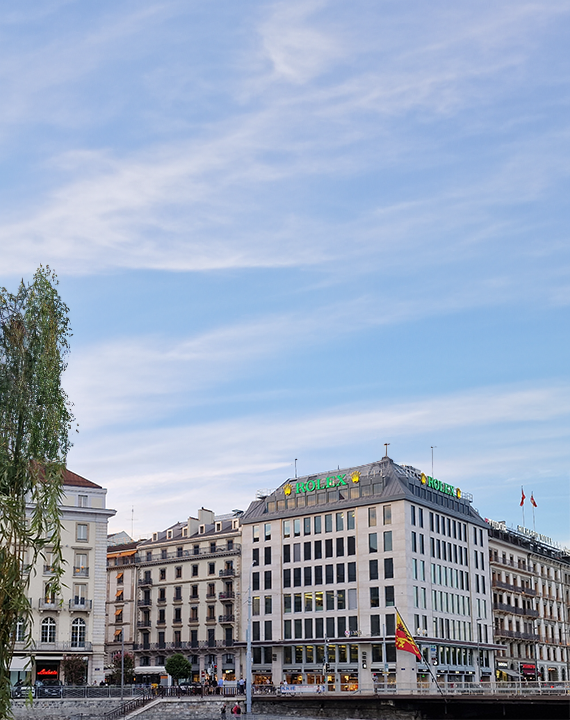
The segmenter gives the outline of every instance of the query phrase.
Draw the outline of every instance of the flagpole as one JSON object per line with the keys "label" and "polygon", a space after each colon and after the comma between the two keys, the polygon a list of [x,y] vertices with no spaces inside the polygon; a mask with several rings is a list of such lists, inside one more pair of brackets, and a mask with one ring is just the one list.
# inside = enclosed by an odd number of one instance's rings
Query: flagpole
{"label": "flagpole", "polygon": [[[447,698],[445,694],[439,684],[435,676],[432,671],[430,663],[425,661],[425,658],[422,657],[423,661],[426,662],[427,667],[430,674],[436,685],[436,686],[444,699],[445,704],[447,704]],[[397,617],[399,617],[408,635],[413,638],[411,634],[397,607],[394,606],[396,611]]]}
{"label": "flagpole", "polygon": [[533,492],[531,492],[531,503],[532,507],[533,523],[533,532],[536,532],[535,523],[535,503],[534,499]]}
{"label": "flagpole", "polygon": [[523,527],[525,527],[525,523],[524,504],[525,497],[524,493],[524,489],[522,485],[521,487],[522,497],[521,501],[522,517],[522,523]]}

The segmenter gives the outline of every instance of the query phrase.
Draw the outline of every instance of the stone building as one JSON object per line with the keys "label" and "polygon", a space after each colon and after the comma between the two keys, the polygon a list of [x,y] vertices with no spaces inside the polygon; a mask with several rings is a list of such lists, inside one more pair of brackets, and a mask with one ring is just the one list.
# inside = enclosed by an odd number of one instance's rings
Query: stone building
{"label": "stone building", "polygon": [[134,541],[125,533],[119,533],[108,537],[107,564],[107,620],[106,639],[107,665],[112,664],[112,656],[124,647],[125,652],[133,652],[135,639],[137,614],[136,594],[137,590],[137,568],[135,561],[138,542]]}
{"label": "stone building", "polygon": [[507,528],[505,523],[489,520],[489,553],[492,576],[494,631],[496,642],[501,646],[497,658],[498,679],[563,681],[569,679],[568,669],[570,645],[569,629],[570,555],[539,534],[521,527],[516,530]]}
{"label": "stone building", "polygon": [[[286,481],[276,491],[252,503],[242,518],[242,587],[251,589],[253,661],[255,683],[322,684],[326,679],[329,689],[371,691],[377,682],[397,682],[403,685],[429,684],[428,661],[442,681],[490,680],[494,675],[494,652],[488,558],[488,527],[472,506],[470,495],[407,466],[399,466],[386,456],[379,462]],[[424,661],[419,663],[413,655],[395,649],[396,611],[403,618],[423,653]],[[246,623],[240,623],[240,647],[246,641]]]}
{"label": "stone building", "polygon": [[49,584],[53,573],[49,546],[35,567],[29,570],[29,594],[32,611],[32,645],[27,649],[23,643],[24,629],[20,624],[16,629],[16,643],[11,669],[11,683],[24,680],[29,669],[32,681],[46,679],[64,681],[61,665],[64,655],[80,655],[85,661],[87,683],[97,683],[104,679],[105,647],[105,623],[107,530],[108,520],[116,512],[106,508],[106,489],[66,469],[64,476],[63,495],[61,509],[61,534],[64,562],[64,574],[61,580],[61,595],[55,596]]}
{"label": "stone building", "polygon": [[198,518],[190,517],[187,522],[180,522],[163,531],[153,533],[151,539],[138,544],[136,560],[138,570],[137,589],[137,635],[134,647],[137,678],[145,682],[161,682],[165,677],[165,660],[170,653],[181,652],[187,656],[192,666],[192,679],[197,680],[219,677],[229,680],[234,680],[236,667],[235,648],[236,628],[240,615],[239,587],[241,547],[240,519],[232,515],[216,517],[212,511],[203,508],[198,511]]}

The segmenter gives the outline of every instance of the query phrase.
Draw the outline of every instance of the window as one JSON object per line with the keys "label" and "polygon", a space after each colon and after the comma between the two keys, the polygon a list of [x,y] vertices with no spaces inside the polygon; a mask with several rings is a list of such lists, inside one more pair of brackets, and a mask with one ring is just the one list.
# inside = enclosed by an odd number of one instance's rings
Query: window
{"label": "window", "polygon": [[167,549],[165,549],[165,548],[161,550],[161,559],[167,559],[168,554]]}
{"label": "window", "polygon": [[258,596],[253,596],[252,599],[252,616],[256,616],[260,615],[260,597]]}
{"label": "window", "polygon": [[271,546],[269,546],[264,548],[264,564],[266,565],[270,565],[271,563]]}
{"label": "window", "polygon": [[89,499],[87,495],[78,495],[78,507],[88,507],[88,501]]}
{"label": "window", "polygon": [[165,568],[161,568],[159,571],[159,578],[161,581],[166,580],[166,570]]}
{"label": "window", "polygon": [[287,538],[291,537],[291,522],[288,520],[284,520],[282,524],[283,532],[283,538]]}
{"label": "window", "polygon": [[312,585],[312,567],[310,566],[306,566],[303,568],[304,578],[304,586],[308,586]]}
{"label": "window", "polygon": [[332,532],[333,528],[333,518],[332,514],[328,514],[326,515],[325,516],[325,532],[328,533],[328,532]]}
{"label": "window", "polygon": [[303,531],[304,535],[310,535],[311,533],[311,519],[310,517],[306,517],[303,521]]}
{"label": "window", "polygon": [[284,545],[283,546],[283,562],[290,562],[291,560],[291,546],[288,544]]}
{"label": "window", "polygon": [[299,519],[294,519],[293,523],[294,535],[295,537],[299,537],[301,534],[301,520]]}
{"label": "window", "polygon": [[272,596],[269,595],[264,597],[264,613],[267,614],[272,614]]}
{"label": "window", "polygon": [[[166,587],[161,587],[163,588],[159,588],[159,592],[158,601],[162,602],[166,601]],[[149,605],[150,603],[150,593],[149,595]]]}
{"label": "window", "polygon": [[328,584],[333,584],[334,582],[334,566],[332,565],[326,565],[325,568],[325,583]]}
{"label": "window", "polygon": [[252,637],[253,641],[259,641],[260,639],[260,622],[258,621],[253,621],[252,624]]}
{"label": "window", "polygon": [[344,583],[345,581],[345,567],[343,563],[341,563],[336,565],[337,571],[337,580],[336,578],[337,583]]}
{"label": "window", "polygon": [[413,505],[410,506],[411,514],[411,523],[414,527],[416,524],[416,507]]}
{"label": "window", "polygon": [[369,552],[377,552],[378,548],[377,535],[377,533],[369,533]]}
{"label": "window", "polygon": [[344,538],[342,537],[337,537],[336,540],[336,556],[339,557],[344,556]]}
{"label": "window", "polygon": [[267,619],[264,623],[264,637],[265,641],[271,641],[272,639],[272,621]]}
{"label": "window", "polygon": [[349,536],[347,539],[347,555],[355,555],[356,553],[356,540],[355,536]]}
{"label": "window", "polygon": [[252,541],[255,543],[259,542],[260,536],[260,530],[259,525],[253,525],[252,528]]}
{"label": "window", "polygon": [[182,578],[182,566],[179,566],[175,567],[175,578],[178,579]]}
{"label": "window", "polygon": [[284,569],[283,572],[283,587],[288,588],[286,587],[291,587],[291,570],[289,569]]}
{"label": "window", "polygon": [[270,523],[266,523],[265,525],[264,523],[264,540],[267,541],[271,540],[271,525]]}
{"label": "window", "polygon": [[378,560],[370,560],[369,563],[369,579],[372,580],[377,580],[379,576],[378,571]]}
{"label": "window", "polygon": [[333,541],[332,539],[328,539],[326,540],[325,541],[325,557],[328,558],[333,557]]}
{"label": "window", "polygon": [[72,622],[71,633],[71,648],[80,648],[85,647],[86,627],[85,621],[81,618],[77,618]]}
{"label": "window", "polygon": [[314,533],[319,535],[322,531],[322,521],[321,516],[315,516],[314,519]]}
{"label": "window", "polygon": [[192,577],[197,577],[198,575],[198,565],[192,565]]}
{"label": "window", "polygon": [[356,582],[356,564],[355,562],[351,562],[347,564],[348,574],[348,582]]}
{"label": "window", "polygon": [[215,563],[213,562],[209,562],[208,565],[208,574],[211,575],[215,574]]}
{"label": "window", "polygon": [[323,570],[322,566],[315,566],[314,569],[314,583],[315,585],[319,585],[323,583]]}
{"label": "window", "polygon": [[411,534],[412,546],[412,552],[417,552],[417,536],[416,532],[412,532]]}
{"label": "window", "polygon": [[385,603],[386,607],[391,607],[395,605],[395,599],[394,586],[385,586]]}
{"label": "window", "polygon": [[272,585],[272,573],[270,570],[264,572],[264,589],[266,590],[271,589]]}
{"label": "window", "polygon": [[259,566],[259,548],[254,548],[252,551],[252,565],[255,566]]}
{"label": "window", "polygon": [[389,552],[393,550],[392,543],[392,531],[385,531],[383,534],[384,550],[385,552]]}
{"label": "window", "polygon": [[41,643],[55,643],[56,635],[56,624],[54,618],[49,617],[42,620],[41,631]]}
{"label": "window", "polygon": [[301,547],[300,543],[294,543],[293,548],[293,561],[296,562],[300,562],[301,560]]}
{"label": "window", "polygon": [[370,587],[370,608],[378,608],[380,605],[380,601],[379,588],[377,587]]}
{"label": "window", "polygon": [[375,527],[377,523],[376,514],[376,509],[375,507],[371,507],[369,508],[368,509],[368,526],[371,527]]}
{"label": "window", "polygon": [[260,586],[260,574],[259,572],[255,572],[253,573],[252,574],[252,590],[259,590]]}
{"label": "window", "polygon": [[298,568],[294,568],[293,575],[293,585],[296,587],[301,586],[301,569],[299,566]]}
{"label": "window", "polygon": [[344,529],[344,514],[345,513],[340,512],[336,513],[336,530],[339,531],[343,531]]}
{"label": "window", "polygon": [[394,577],[393,558],[384,558],[384,579],[390,579]]}
{"label": "window", "polygon": [[311,543],[309,542],[305,542],[304,544],[303,555],[303,559],[306,561],[311,560]]}
{"label": "window", "polygon": [[347,530],[354,530],[355,528],[355,510],[351,510],[347,512]]}
{"label": "window", "polygon": [[88,562],[88,558],[87,554],[83,553],[76,553],[75,556],[74,575],[79,576],[88,577],[89,573]]}
{"label": "window", "polygon": [[88,524],[76,523],[76,540],[80,542],[88,542]]}
{"label": "window", "polygon": [[180,586],[175,586],[174,589],[174,601],[181,601],[182,599],[182,587]]}

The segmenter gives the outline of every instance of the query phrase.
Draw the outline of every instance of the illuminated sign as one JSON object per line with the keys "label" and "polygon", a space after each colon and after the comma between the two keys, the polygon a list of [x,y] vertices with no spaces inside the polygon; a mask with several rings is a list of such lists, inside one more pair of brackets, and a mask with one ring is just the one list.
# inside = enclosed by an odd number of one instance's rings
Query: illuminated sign
{"label": "illuminated sign", "polygon": [[[321,490],[328,490],[341,487],[348,487],[348,482],[346,474],[330,476],[324,478],[319,478],[315,480],[310,480],[303,482],[296,482],[295,484],[287,483],[283,488],[285,496],[289,496],[294,492],[299,494]],[[360,472],[354,472],[350,477],[350,483],[357,484],[360,480]]]}
{"label": "illuminated sign", "polygon": [[58,671],[54,669],[52,669],[42,668],[41,670],[37,671],[36,675],[39,676],[56,676],[58,675]]}
{"label": "illuminated sign", "polygon": [[460,489],[436,479],[426,475],[422,472],[421,478],[421,482],[429,488],[437,491],[457,498],[461,498],[461,491]]}

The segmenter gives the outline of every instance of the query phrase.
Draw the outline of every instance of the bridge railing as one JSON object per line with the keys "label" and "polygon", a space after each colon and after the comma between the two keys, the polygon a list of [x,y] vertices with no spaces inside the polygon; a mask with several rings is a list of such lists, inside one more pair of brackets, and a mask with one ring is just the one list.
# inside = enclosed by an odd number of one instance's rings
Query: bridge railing
{"label": "bridge railing", "polygon": [[526,682],[464,683],[459,682],[449,683],[439,683],[439,688],[434,684],[415,685],[395,684],[375,685],[375,691],[376,695],[403,695],[407,694],[420,695],[433,695],[437,694],[452,695],[494,695],[498,696],[545,695],[570,695],[570,682],[554,681],[550,682]]}

